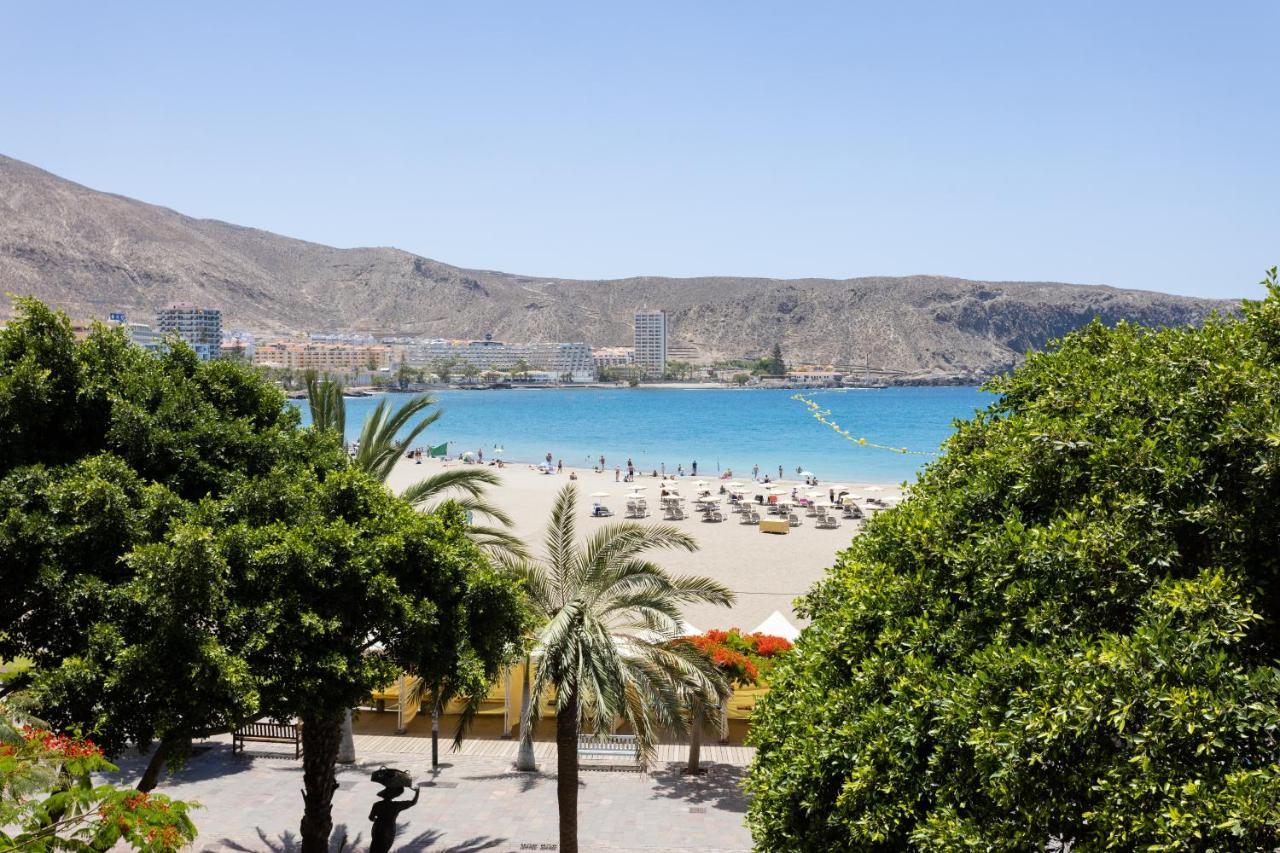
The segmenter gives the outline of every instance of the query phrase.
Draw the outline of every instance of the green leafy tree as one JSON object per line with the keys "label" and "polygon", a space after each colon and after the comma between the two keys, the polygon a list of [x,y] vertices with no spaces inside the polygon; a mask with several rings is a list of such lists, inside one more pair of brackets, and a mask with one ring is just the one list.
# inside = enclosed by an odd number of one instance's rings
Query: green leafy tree
{"label": "green leafy tree", "polygon": [[399,363],[396,370],[395,376],[398,387],[402,390],[406,389],[410,383],[414,378],[414,371],[403,358]]}
{"label": "green leafy tree", "polygon": [[237,484],[268,472],[283,460],[307,457],[310,439],[296,432],[296,415],[284,408],[282,395],[247,368],[225,362],[202,363],[182,344],[154,356],[130,345],[120,332],[99,328],[77,343],[65,317],[32,300],[19,301],[19,317],[0,334],[0,489],[0,658],[27,657],[33,664],[19,681],[30,689],[42,717],[60,729],[81,728],[113,756],[130,744],[160,744],[139,784],[144,791],[154,785],[164,761],[179,761],[190,739],[225,730],[247,714],[257,700],[243,663],[225,633],[233,610],[217,564],[198,537],[188,537],[187,520],[199,500],[217,500]]}
{"label": "green leafy tree", "polygon": [[1265,302],[1246,304],[1243,319],[1209,319],[1202,328],[1085,327],[989,386],[1000,399],[957,431],[902,504],[876,517],[802,603],[811,625],[774,672],[771,691],[753,719],[750,823],[757,845],[768,850],[998,849],[1271,850],[1280,845],[1280,745],[1278,741],[1280,573],[1280,287],[1272,270]]}
{"label": "green leafy tree", "polygon": [[739,386],[744,386],[750,382],[751,376],[746,373],[737,373],[732,377],[732,381]]}
{"label": "green leafy tree", "polygon": [[472,660],[493,671],[505,661],[524,631],[524,610],[517,582],[495,571],[467,535],[460,509],[448,504],[435,514],[419,513],[360,470],[350,468],[327,473],[323,479],[309,472],[282,472],[272,481],[255,481],[233,496],[243,511],[241,521],[216,529],[234,586],[245,601],[257,602],[252,624],[253,636],[261,637],[248,659],[260,677],[261,711],[275,718],[299,717],[303,723],[305,809],[300,831],[304,852],[328,850],[335,765],[344,714],[369,692],[407,669],[441,680],[455,661]]}
{"label": "green leafy tree", "polygon": [[[508,515],[485,499],[485,488],[501,484],[496,474],[485,469],[468,467],[441,471],[422,479],[408,487],[401,496],[410,503],[433,513],[447,500],[471,515],[483,517],[487,523],[467,525],[470,537],[484,549],[521,558],[526,552],[522,542],[509,531],[513,523]],[[418,395],[393,411],[383,399],[364,421],[353,465],[384,484],[388,481],[396,463],[421,434],[444,414],[442,408],[423,415],[435,402],[429,395]],[[439,709],[458,694],[470,698],[477,688],[475,661],[462,652],[449,668],[419,682],[430,694],[429,698],[433,708],[433,756],[436,751]],[[313,427],[340,441],[345,431],[345,403],[340,382],[329,378],[313,379],[308,384],[308,399]],[[341,738],[345,747],[344,762],[355,761],[350,709],[345,710]],[[482,686],[486,692],[492,678]]]}
{"label": "green leafy tree", "polygon": [[25,300],[18,319],[0,332],[0,546],[0,659],[26,658],[31,665],[1,689],[25,688],[36,708],[60,729],[79,728],[115,753],[127,743],[173,745],[264,715],[306,720],[304,850],[327,850],[335,741],[343,711],[395,672],[431,669],[432,678],[462,680],[448,668],[460,663],[484,672],[496,668],[525,633],[522,597],[510,576],[496,573],[469,536],[460,508],[447,502],[433,513],[419,513],[347,460],[335,435],[325,430],[299,430],[297,412],[252,370],[225,362],[202,363],[182,344],[157,357],[129,345],[119,332],[99,329],[77,343],[65,317]]}
{"label": "green leafy tree", "polygon": [[541,626],[536,635],[537,658],[533,670],[531,700],[522,711],[522,741],[531,737],[531,719],[546,695],[554,690],[556,707],[557,785],[561,853],[577,853],[578,733],[607,734],[615,720],[625,721],[636,735],[638,756],[643,765],[652,759],[657,736],[663,730],[685,732],[688,725],[686,696],[722,696],[727,688],[719,672],[689,644],[673,643],[681,634],[680,606],[687,603],[732,604],[733,594],[717,582],[703,577],[672,576],[647,557],[651,551],[670,548],[691,551],[697,548],[692,538],[671,525],[643,525],[627,522],[605,525],[583,543],[576,542],[576,487],[568,485],[558,494],[546,533],[544,561],[507,562],[507,569],[522,580]]}
{"label": "green leafy tree", "polygon": [[511,368],[513,374],[522,382],[527,382],[531,368],[530,364],[523,358],[518,358]]}
{"label": "green leafy tree", "polygon": [[479,367],[469,362],[464,362],[461,367],[461,374],[468,383],[473,383],[481,371]]}
{"label": "green leafy tree", "polygon": [[451,381],[454,369],[459,361],[455,358],[451,357],[435,361],[431,366],[432,371],[436,374],[440,382],[447,384]]}

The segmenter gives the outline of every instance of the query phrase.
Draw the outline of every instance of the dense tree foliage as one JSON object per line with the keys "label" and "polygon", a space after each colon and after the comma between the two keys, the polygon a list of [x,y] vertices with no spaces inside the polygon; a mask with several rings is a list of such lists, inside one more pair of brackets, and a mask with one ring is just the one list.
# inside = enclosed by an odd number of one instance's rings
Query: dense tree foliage
{"label": "dense tree foliage", "polygon": [[201,364],[185,346],[155,356],[128,344],[121,332],[101,329],[77,343],[65,318],[34,301],[23,301],[21,318],[0,331],[0,604],[0,658],[22,655],[33,661],[32,676],[42,715],[59,728],[80,726],[112,755],[128,742],[146,745],[157,739],[174,747],[250,715],[258,700],[240,653],[227,645],[235,603],[230,597],[229,579],[205,532],[187,520],[199,501],[216,501],[245,484],[304,461],[329,468],[342,460],[339,450],[296,430],[296,414],[283,406],[282,396],[245,367],[219,362]]}
{"label": "dense tree foliage", "polygon": [[121,333],[100,328],[78,343],[65,317],[26,300],[19,319],[0,332],[0,659],[23,655],[33,665],[0,693],[22,688],[36,709],[60,729],[79,729],[114,755],[127,744],[161,743],[139,787],[154,786],[163,758],[180,758],[189,741],[263,715],[303,719],[305,803],[303,849],[326,851],[337,739],[342,717],[364,695],[406,668],[444,677],[451,665],[489,674],[514,651],[525,629],[525,612],[517,581],[494,570],[472,539],[461,508],[447,501],[421,514],[348,459],[331,430],[298,430],[296,412],[251,369],[225,362],[201,363],[181,344],[158,356],[128,345]]}
{"label": "dense tree foliage", "polygon": [[773,690],[757,714],[751,738],[760,747],[748,784],[754,796],[749,818],[758,845],[767,850],[1038,849],[1271,850],[1280,845],[1280,636],[1275,631],[1280,589],[1280,288],[1272,271],[1267,301],[1248,306],[1242,319],[1212,319],[1202,327],[1159,330],[1092,324],[991,385],[1000,400],[958,430],[901,506],[877,516],[803,602],[812,624],[773,673]]}

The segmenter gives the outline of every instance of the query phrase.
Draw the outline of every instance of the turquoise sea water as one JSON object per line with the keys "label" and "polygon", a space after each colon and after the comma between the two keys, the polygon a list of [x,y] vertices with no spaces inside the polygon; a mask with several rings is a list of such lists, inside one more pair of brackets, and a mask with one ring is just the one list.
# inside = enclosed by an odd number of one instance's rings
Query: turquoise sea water
{"label": "turquoise sea water", "polygon": [[[779,464],[793,478],[798,467],[815,473],[820,479],[880,482],[910,481],[931,456],[901,454],[853,444],[814,418],[792,390],[643,388],[639,389],[529,389],[433,392],[446,414],[419,439],[422,446],[450,441],[450,454],[483,448],[487,461],[498,446],[507,461],[538,461],[548,452],[569,466],[589,467],[603,454],[610,469],[630,457],[645,473],[665,464],[670,473],[683,464],[686,474],[695,459],[701,475],[714,475],[728,467],[738,476],[749,476],[754,464],[776,478]],[[870,442],[933,452],[952,431],[952,420],[967,418],[991,402],[992,396],[971,387],[822,390],[804,393],[831,413],[827,418]],[[347,439],[354,440],[364,419],[381,397],[347,399]],[[410,395],[390,394],[392,405],[401,405]],[[308,419],[304,401],[293,401],[303,409],[304,424]]]}

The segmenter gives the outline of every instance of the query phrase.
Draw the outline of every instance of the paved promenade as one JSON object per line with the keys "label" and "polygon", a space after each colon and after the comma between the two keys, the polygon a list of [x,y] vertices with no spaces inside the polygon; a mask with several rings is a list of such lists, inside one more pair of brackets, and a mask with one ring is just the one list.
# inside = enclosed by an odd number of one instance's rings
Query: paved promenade
{"label": "paved promenade", "polygon": [[[425,782],[419,803],[402,814],[395,851],[507,851],[556,850],[558,838],[553,743],[534,744],[541,771],[533,774],[514,772],[515,741],[469,739],[461,752],[451,752],[448,741],[442,741],[441,769],[431,772],[429,739],[375,735],[356,735],[358,764],[338,769],[339,790],[334,793],[334,852],[363,853],[369,841],[369,809],[381,787],[368,779],[375,768],[388,764],[408,771],[416,782]],[[647,853],[694,851],[750,851],[752,842],[743,822],[747,801],[739,786],[752,750],[741,747],[721,747],[713,743],[702,750],[711,770],[697,780],[680,774],[685,746],[662,746],[658,764],[645,775],[634,770],[590,769],[587,761],[580,775],[580,839],[582,850]],[[213,740],[175,776],[164,778],[158,792],[203,804],[192,816],[200,830],[195,851],[269,851],[289,853],[298,849],[297,827],[301,814],[301,764],[289,749],[268,744],[251,745],[246,756],[231,756],[229,739]],[[142,765],[141,758],[120,762],[126,778],[135,778]]]}

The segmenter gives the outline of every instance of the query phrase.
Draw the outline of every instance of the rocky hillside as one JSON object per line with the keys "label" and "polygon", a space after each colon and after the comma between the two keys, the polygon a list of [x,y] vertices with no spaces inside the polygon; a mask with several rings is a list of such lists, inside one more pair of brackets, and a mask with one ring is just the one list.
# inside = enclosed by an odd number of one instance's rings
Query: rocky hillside
{"label": "rocky hillside", "polygon": [[[213,220],[192,219],[168,209],[83,187],[24,163],[0,156],[0,291],[33,295],[63,308],[76,319],[100,318],[115,310],[146,319],[163,303],[181,299],[222,308],[226,326],[270,331],[344,329],[471,338],[491,331],[499,339],[584,340],[596,345],[629,344],[632,312],[641,306],[667,309],[676,343],[702,360],[761,355],[780,342],[789,361],[864,367],[904,381],[964,381],[1009,368],[1026,352],[1098,316],[1110,324],[1124,318],[1153,326],[1196,323],[1214,309],[1231,310],[1233,303],[1095,286],[1048,283],[980,282],[940,277],[775,280],[740,278],[565,280],[458,268],[392,248],[337,249]],[[5,299],[0,316],[11,310]]]}

